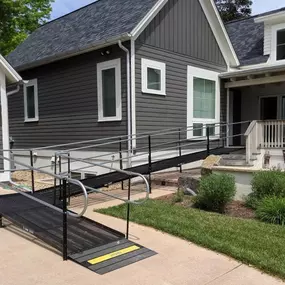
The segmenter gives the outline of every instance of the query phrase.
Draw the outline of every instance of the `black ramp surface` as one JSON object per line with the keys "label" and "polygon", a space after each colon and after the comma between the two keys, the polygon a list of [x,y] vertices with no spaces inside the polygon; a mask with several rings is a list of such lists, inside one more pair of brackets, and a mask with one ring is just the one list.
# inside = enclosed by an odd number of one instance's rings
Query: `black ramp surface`
{"label": "black ramp surface", "polygon": [[99,274],[104,274],[118,269],[142,260],[152,256],[156,254],[155,252],[148,249],[123,238],[122,240],[105,245],[92,250],[85,251],[78,254],[70,255],[69,258],[92,271],[93,271]]}

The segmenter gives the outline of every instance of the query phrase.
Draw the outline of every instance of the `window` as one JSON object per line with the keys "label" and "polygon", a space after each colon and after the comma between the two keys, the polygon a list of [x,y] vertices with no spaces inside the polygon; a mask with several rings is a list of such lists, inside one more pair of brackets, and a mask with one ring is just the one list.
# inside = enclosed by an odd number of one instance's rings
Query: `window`
{"label": "window", "polygon": [[152,60],[142,59],[142,92],[144,93],[160,95],[166,95],[166,67],[165,63],[154,61]]}
{"label": "window", "polygon": [[278,30],[277,33],[277,60],[284,60],[285,58],[285,29],[281,30]]}
{"label": "window", "polygon": [[210,136],[214,137],[219,135],[219,126],[216,124],[219,122],[220,112],[219,104],[220,102],[220,89],[219,76],[218,78],[219,73],[189,66],[188,67],[188,88],[187,111],[187,123],[188,127],[194,126],[188,133],[188,138],[195,138],[206,136],[206,127],[209,126]]}
{"label": "window", "polygon": [[122,119],[121,100],[121,59],[113,60],[97,64],[98,96],[98,118],[99,122],[108,121],[119,121]]}
{"label": "window", "polygon": [[32,79],[34,80],[29,80],[29,82],[28,83],[24,85],[24,104],[25,122],[34,122],[39,120],[38,107],[38,90],[37,79]]}

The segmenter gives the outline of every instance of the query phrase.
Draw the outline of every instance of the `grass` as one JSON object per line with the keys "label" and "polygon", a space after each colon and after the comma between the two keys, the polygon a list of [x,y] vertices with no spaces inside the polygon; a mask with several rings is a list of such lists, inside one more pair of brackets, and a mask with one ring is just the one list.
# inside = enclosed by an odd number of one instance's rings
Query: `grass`
{"label": "grass", "polygon": [[[230,256],[246,264],[250,264],[266,272],[279,277],[285,280],[285,249],[284,245],[285,233],[285,227],[264,223],[254,220],[237,219],[222,215],[174,205],[164,201],[156,200],[150,200],[139,206],[131,205],[131,221],[140,224],[154,228],[216,251]],[[97,211],[100,213],[124,219],[126,216],[126,205],[123,205]]]}

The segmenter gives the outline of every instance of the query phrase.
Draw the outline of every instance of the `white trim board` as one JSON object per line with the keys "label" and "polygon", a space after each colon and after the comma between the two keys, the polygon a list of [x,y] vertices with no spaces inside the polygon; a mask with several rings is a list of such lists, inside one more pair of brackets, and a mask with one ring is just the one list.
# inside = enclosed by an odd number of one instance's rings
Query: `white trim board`
{"label": "white trim board", "polygon": [[[141,81],[142,89],[142,93],[147,94],[161,95],[164,96],[166,95],[166,65],[165,63],[153,60],[142,58],[141,61],[141,65],[142,83]],[[160,90],[150,89],[148,86],[148,68],[154,69],[160,71]]]}
{"label": "white trim board", "polygon": [[[112,60],[103,62],[97,64],[97,76],[98,108],[98,122],[122,121],[122,116],[121,83],[121,60],[120,58]],[[115,69],[115,82],[116,104],[116,116],[108,117],[104,117],[103,110],[103,96],[102,75],[102,71],[107,70],[109,69]]]}
{"label": "white trim board", "polygon": [[[220,122],[220,85],[219,72],[216,72],[191,66],[188,66],[187,69],[187,126],[193,126],[193,124],[214,124]],[[193,104],[194,98],[193,94],[194,86],[194,79],[195,77],[203,79],[210,80],[215,82],[215,119],[204,119],[194,118]],[[187,134],[187,139],[195,138],[191,129]],[[216,126],[215,131],[216,135],[220,133],[220,128]],[[206,134],[204,129],[204,131],[204,137]]]}
{"label": "white trim board", "polygon": [[10,64],[6,61],[4,57],[0,54],[0,70],[2,66],[2,68],[6,77],[12,82],[10,83],[15,83],[21,81],[22,79],[20,75],[16,72]]}

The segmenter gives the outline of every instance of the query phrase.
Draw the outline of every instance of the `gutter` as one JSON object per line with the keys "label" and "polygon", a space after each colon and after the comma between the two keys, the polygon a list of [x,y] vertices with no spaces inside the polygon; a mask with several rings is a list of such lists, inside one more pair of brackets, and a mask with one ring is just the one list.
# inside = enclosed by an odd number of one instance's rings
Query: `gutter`
{"label": "gutter", "polygon": [[128,141],[128,168],[131,167],[131,161],[132,143],[132,125],[131,121],[132,119],[131,100],[131,81],[130,62],[130,51],[124,46],[122,44],[121,40],[118,41],[118,45],[126,54],[126,58],[127,78],[127,117]]}
{"label": "gutter", "polygon": [[228,79],[230,78],[244,76],[256,74],[261,74],[265,73],[274,72],[284,71],[285,70],[285,66],[284,64],[280,65],[281,64],[277,65],[265,66],[264,65],[260,67],[256,67],[248,69],[239,70],[237,71],[233,71],[222,73],[218,76],[222,79]]}

